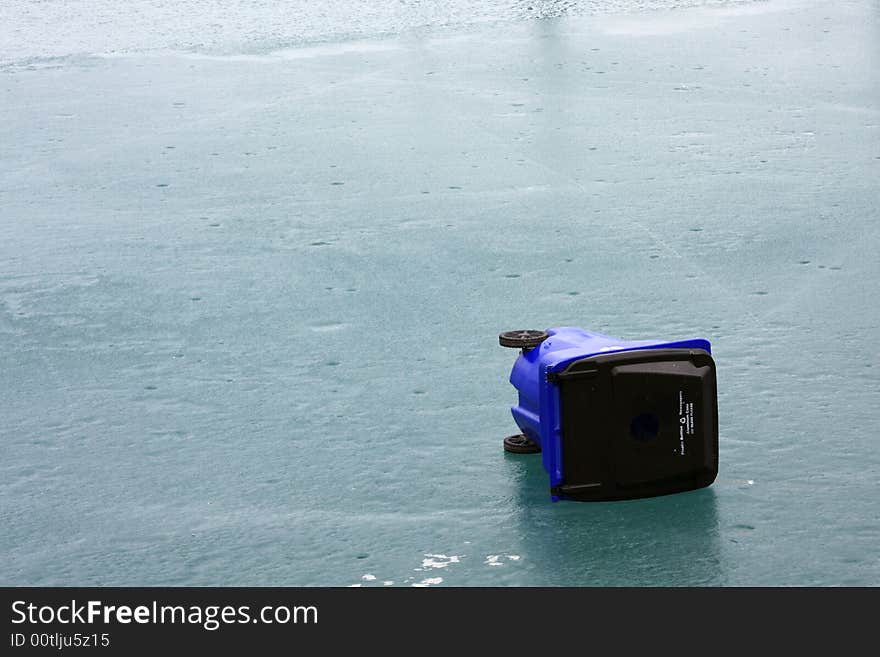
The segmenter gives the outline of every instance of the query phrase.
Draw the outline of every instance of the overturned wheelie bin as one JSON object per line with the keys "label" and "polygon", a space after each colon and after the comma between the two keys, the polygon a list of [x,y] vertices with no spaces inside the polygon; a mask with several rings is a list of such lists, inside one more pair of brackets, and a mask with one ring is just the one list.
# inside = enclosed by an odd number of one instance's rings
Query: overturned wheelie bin
{"label": "overturned wheelie bin", "polygon": [[592,501],[630,499],[686,491],[711,485],[718,473],[718,427],[716,369],[708,339],[695,338],[669,342],[650,340],[626,341],[574,327],[561,327],[538,331],[508,331],[498,337],[502,346],[520,349],[509,379],[518,392],[518,402],[511,410],[521,433],[504,439],[505,451],[519,453],[541,453],[545,470],[549,473],[552,500]]}

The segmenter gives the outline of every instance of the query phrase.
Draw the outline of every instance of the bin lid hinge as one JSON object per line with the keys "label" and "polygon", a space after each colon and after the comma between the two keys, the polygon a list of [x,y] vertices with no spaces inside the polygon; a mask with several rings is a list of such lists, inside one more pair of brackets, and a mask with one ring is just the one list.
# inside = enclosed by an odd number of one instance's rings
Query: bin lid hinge
{"label": "bin lid hinge", "polygon": [[599,373],[597,369],[586,369],[582,370],[566,370],[558,372],[549,372],[546,376],[547,381],[557,383],[562,380],[566,380],[576,378],[588,378],[597,376]]}

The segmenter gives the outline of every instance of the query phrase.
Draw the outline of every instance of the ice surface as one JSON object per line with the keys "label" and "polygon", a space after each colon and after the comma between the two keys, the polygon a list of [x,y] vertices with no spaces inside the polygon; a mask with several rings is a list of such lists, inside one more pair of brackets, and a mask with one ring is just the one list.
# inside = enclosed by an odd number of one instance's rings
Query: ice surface
{"label": "ice surface", "polygon": [[640,11],[702,6],[739,8],[762,0],[430,0],[327,0],[318,3],[313,0],[189,0],[183,3],[158,0],[37,0],[3,0],[0,11],[0,61],[62,57],[77,54],[147,52],[171,49],[242,56],[264,53],[267,49],[318,44],[333,47],[352,39],[421,31],[426,34],[447,28],[455,30],[463,26],[571,16],[621,14]]}
{"label": "ice surface", "polygon": [[[440,584],[413,570],[442,563],[442,585],[593,584],[879,584],[878,425],[880,114],[880,13],[875,2],[767,3],[608,15],[566,9],[543,21],[500,12],[500,21],[364,20],[353,41],[334,28],[323,44],[307,25],[242,41],[259,12],[211,31],[182,19],[172,40],[152,39],[133,13],[119,30],[55,22],[66,3],[29,3],[4,2],[0,50],[0,584],[255,585]],[[721,453],[720,479],[708,490],[635,502],[551,504],[539,458],[503,454],[500,439],[512,432],[511,352],[496,345],[501,330],[575,324],[625,338],[707,336],[714,344],[719,376]]]}

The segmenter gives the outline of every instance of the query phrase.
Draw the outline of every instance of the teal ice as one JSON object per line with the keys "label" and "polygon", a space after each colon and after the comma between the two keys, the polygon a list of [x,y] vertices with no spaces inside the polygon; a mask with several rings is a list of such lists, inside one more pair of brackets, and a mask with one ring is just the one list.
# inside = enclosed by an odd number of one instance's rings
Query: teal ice
{"label": "teal ice", "polygon": [[[0,11],[0,583],[8,585],[880,585],[880,306],[877,302],[880,277],[880,6],[870,0],[737,2],[485,0],[479,2],[195,3],[5,0]],[[539,457],[505,455],[500,440],[515,429],[509,410],[516,393],[506,380],[515,354],[496,345],[500,330],[575,325],[628,339],[704,336],[712,340],[719,376],[720,475],[711,489],[618,503],[551,503]]]}

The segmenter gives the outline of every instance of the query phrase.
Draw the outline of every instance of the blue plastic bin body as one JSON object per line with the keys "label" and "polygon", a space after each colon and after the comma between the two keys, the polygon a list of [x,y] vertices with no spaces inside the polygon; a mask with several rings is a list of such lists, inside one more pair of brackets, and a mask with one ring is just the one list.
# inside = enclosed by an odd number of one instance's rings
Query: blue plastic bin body
{"label": "blue plastic bin body", "polygon": [[522,353],[515,362],[510,377],[510,383],[518,390],[518,403],[511,409],[515,421],[523,434],[541,446],[543,466],[549,474],[551,489],[563,483],[562,445],[560,419],[560,405],[559,388],[547,376],[562,370],[574,361],[595,355],[636,350],[681,348],[686,349],[701,349],[711,354],[711,347],[708,339],[692,338],[675,341],[642,340],[632,341],[623,340],[574,327],[547,328],[549,337],[538,346]]}

